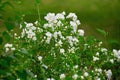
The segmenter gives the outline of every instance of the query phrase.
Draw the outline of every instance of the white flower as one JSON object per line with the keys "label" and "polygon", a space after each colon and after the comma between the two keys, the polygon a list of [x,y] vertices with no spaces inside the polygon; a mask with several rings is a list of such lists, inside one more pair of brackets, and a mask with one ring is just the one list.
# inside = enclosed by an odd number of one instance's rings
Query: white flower
{"label": "white flower", "polygon": [[12,44],[7,43],[6,45],[5,43],[5,48],[9,47],[9,48],[13,46]]}
{"label": "white flower", "polygon": [[77,20],[76,23],[78,25],[80,25],[81,24],[79,20]]}
{"label": "white flower", "polygon": [[109,60],[111,61],[109,62],[114,63],[114,60],[112,59]]}
{"label": "white flower", "polygon": [[10,49],[13,51],[16,49],[14,47]]}
{"label": "white flower", "polygon": [[56,80],[53,78],[47,78],[47,80]]}
{"label": "white flower", "polygon": [[9,48],[5,48],[5,52],[8,52],[9,50]]}
{"label": "white flower", "polygon": [[56,80],[53,78],[51,78],[51,80]]}
{"label": "white flower", "polygon": [[78,32],[80,36],[84,36],[84,30],[80,29],[79,28]]}
{"label": "white flower", "polygon": [[47,80],[52,80],[49,78],[47,78]]}
{"label": "white flower", "polygon": [[39,24],[38,23],[38,21],[34,22],[35,25]]}
{"label": "white flower", "polygon": [[113,49],[114,56],[118,59],[116,60],[120,62],[120,50],[116,51],[118,50]]}
{"label": "white flower", "polygon": [[101,48],[101,52],[107,52],[107,49],[105,48]]}
{"label": "white flower", "polygon": [[63,11],[62,14],[65,15],[67,14]]}
{"label": "white flower", "polygon": [[56,40],[57,39],[58,33],[56,32],[54,32],[53,36]]}
{"label": "white flower", "polygon": [[94,56],[93,57],[93,61],[95,61],[99,60],[99,58]]}
{"label": "white flower", "polygon": [[38,56],[38,60],[41,61],[42,61],[42,56]]}
{"label": "white flower", "polygon": [[66,51],[64,49],[60,49],[60,53],[64,53]]}
{"label": "white flower", "polygon": [[106,74],[108,78],[108,80],[110,80],[112,76],[112,72],[113,71],[109,70],[105,72],[107,73]]}
{"label": "white flower", "polygon": [[57,24],[57,26],[63,26],[62,22],[60,21],[58,21]]}
{"label": "white flower", "polygon": [[10,50],[14,51],[15,49],[13,46],[13,44],[6,43],[4,47],[5,47],[5,52],[8,52]]}
{"label": "white flower", "polygon": [[77,28],[77,24],[75,22],[71,21],[70,20],[70,25],[73,27],[73,31],[76,32]]}
{"label": "white flower", "polygon": [[48,13],[47,16],[43,17],[50,23],[54,23],[56,20],[55,13]]}
{"label": "white flower", "polygon": [[99,42],[98,46],[101,46],[103,42],[101,42],[103,41]]}
{"label": "white flower", "polygon": [[35,41],[38,39],[35,37],[35,36],[31,39]]}
{"label": "white flower", "polygon": [[19,78],[15,80],[21,80]]}
{"label": "white flower", "polygon": [[56,13],[56,19],[63,19],[61,20],[65,19],[64,15],[62,13],[58,13],[57,15]]}
{"label": "white flower", "polygon": [[89,75],[88,72],[85,72],[84,75],[86,77]]}
{"label": "white flower", "polygon": [[34,75],[35,79],[37,76],[38,75]]}
{"label": "white flower", "polygon": [[79,75],[75,74],[71,77],[75,80],[79,77],[77,76]]}
{"label": "white flower", "polygon": [[78,67],[78,65],[73,66],[74,69],[77,69]]}
{"label": "white flower", "polygon": [[99,52],[98,53],[97,51],[96,56],[99,56]]}
{"label": "white flower", "polygon": [[31,39],[36,35],[32,30],[28,30],[27,32],[26,30],[27,36],[27,38],[31,38]]}
{"label": "white flower", "polygon": [[47,37],[51,38],[52,37],[52,33],[48,32],[46,34]]}
{"label": "white flower", "polygon": [[65,18],[72,18],[74,22],[75,21],[77,20],[77,17],[75,13],[69,13],[67,17]]}
{"label": "white flower", "polygon": [[102,80],[99,78],[95,79],[98,80]]}
{"label": "white flower", "polygon": [[82,80],[83,78],[84,80],[84,76],[80,76]]}
{"label": "white flower", "polygon": [[64,79],[66,77],[65,74],[61,74],[60,77],[60,79]]}
{"label": "white flower", "polygon": [[34,25],[31,23],[24,23],[26,24],[26,28],[28,28],[28,29],[32,27]]}

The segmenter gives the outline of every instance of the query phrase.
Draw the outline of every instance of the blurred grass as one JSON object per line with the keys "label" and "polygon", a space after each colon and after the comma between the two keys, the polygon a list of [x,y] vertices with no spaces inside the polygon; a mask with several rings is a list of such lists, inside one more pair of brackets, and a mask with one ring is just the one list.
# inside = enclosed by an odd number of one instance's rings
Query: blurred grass
{"label": "blurred grass", "polygon": [[[64,11],[68,13],[71,12],[75,12],[78,16],[82,24],[78,27],[81,28],[83,28],[85,30],[85,34],[87,35],[91,35],[96,37],[105,42],[105,45],[110,47],[119,49],[120,47],[120,15],[119,17],[120,12],[120,8],[119,3],[120,5],[120,0],[85,0],[41,0],[40,6],[39,7],[41,18],[42,18],[49,12],[54,12],[56,13]],[[20,18],[16,16],[24,15],[23,14],[25,15],[24,20],[28,22],[33,22],[37,20],[38,20],[38,15],[37,8],[35,5],[35,0],[11,0],[10,2],[13,4],[14,8],[9,7],[11,6],[6,6],[4,9],[5,11],[2,16],[3,16],[5,21],[9,21],[12,23],[16,22],[16,18]],[[97,32],[96,28],[99,28],[105,30],[107,33],[108,31],[108,36],[106,38],[98,32]],[[0,28],[1,32],[6,30],[5,27],[4,22],[1,22]],[[9,18],[10,20],[7,19]]]}

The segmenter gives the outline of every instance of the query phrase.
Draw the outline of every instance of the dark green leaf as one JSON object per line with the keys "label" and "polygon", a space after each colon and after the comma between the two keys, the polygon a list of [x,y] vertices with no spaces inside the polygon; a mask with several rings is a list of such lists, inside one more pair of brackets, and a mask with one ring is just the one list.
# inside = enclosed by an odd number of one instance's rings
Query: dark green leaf
{"label": "dark green leaf", "polygon": [[6,60],[2,59],[1,61],[0,59],[0,63],[1,67],[8,67],[8,62]]}
{"label": "dark green leaf", "polygon": [[9,42],[11,38],[11,37],[5,30],[2,34],[2,35],[7,42]]}
{"label": "dark green leaf", "polygon": [[1,38],[0,36],[0,46],[2,44],[3,40],[2,36]]}
{"label": "dark green leaf", "polygon": [[9,22],[5,22],[6,27],[9,32],[11,30],[15,27],[14,24]]}

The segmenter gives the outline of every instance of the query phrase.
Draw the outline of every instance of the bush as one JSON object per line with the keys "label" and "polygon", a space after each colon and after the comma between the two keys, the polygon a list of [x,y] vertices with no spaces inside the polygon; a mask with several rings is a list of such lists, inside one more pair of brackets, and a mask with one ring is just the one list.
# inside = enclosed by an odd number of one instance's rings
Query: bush
{"label": "bush", "polygon": [[118,79],[118,77],[120,73],[119,65],[120,59],[120,50],[118,51],[114,49],[113,51],[107,50],[106,48],[102,47],[102,42],[98,40],[91,36],[84,36],[84,31],[85,30],[76,28],[81,24],[77,17],[74,13],[70,13],[66,16],[66,12],[64,12],[56,14],[54,13],[49,13],[45,16],[45,20],[37,21],[34,23],[21,22],[20,27],[21,34],[17,33],[9,32],[9,34],[12,38],[12,42],[6,43],[2,51],[0,61],[0,67],[1,65],[0,72],[0,78],[4,80],[57,80],[83,80],[104,80],[108,79],[109,80],[114,79]]}

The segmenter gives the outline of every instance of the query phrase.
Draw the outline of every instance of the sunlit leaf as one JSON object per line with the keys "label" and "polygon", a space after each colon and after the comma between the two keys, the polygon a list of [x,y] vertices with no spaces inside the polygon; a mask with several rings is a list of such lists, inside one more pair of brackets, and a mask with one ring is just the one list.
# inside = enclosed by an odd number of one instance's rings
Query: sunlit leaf
{"label": "sunlit leaf", "polygon": [[28,54],[28,51],[24,48],[22,48],[21,51],[22,53],[27,54]]}
{"label": "sunlit leaf", "polygon": [[108,34],[106,31],[98,28],[96,30],[101,34],[104,36],[107,36]]}

